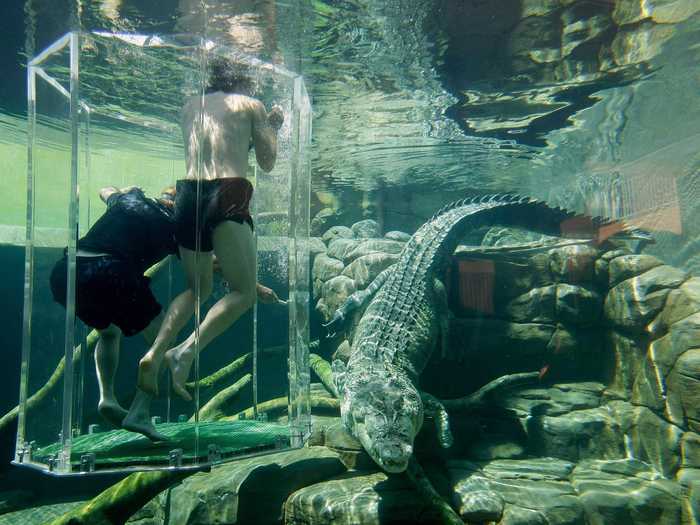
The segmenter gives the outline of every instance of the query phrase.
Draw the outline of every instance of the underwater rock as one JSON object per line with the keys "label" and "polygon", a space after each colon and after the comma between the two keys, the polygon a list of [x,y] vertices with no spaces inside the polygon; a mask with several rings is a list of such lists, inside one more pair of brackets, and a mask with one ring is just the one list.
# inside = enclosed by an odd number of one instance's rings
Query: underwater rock
{"label": "underwater rock", "polygon": [[595,14],[589,17],[590,11],[580,6],[580,4],[575,4],[561,13],[561,21],[562,25],[561,34],[561,42],[562,56],[567,57],[578,47],[586,43],[594,40],[611,28],[612,22],[608,14],[606,13]]}
{"label": "underwater rock", "polygon": [[690,2],[686,0],[646,0],[643,4],[636,0],[617,0],[612,16],[616,24],[621,25],[632,24],[644,19],[649,18],[657,23],[678,23],[688,19],[695,13],[700,10],[700,5],[696,2]]}
{"label": "underwater rock", "polygon": [[680,357],[692,348],[700,346],[700,312],[671,325],[668,333],[652,342],[646,355],[640,366],[632,393],[632,401],[666,414],[670,421],[678,425],[687,425],[683,399],[690,399],[694,397],[695,385],[694,378],[698,377],[698,373],[691,371],[688,376],[680,377],[677,370],[686,368],[681,364],[680,368],[676,368]]}
{"label": "underwater rock", "polygon": [[590,325],[599,321],[602,315],[602,309],[603,301],[598,293],[584,287],[567,284],[558,284],[556,287],[556,317],[557,321],[579,325]]}
{"label": "underwater rock", "polygon": [[535,455],[554,457],[571,461],[599,458],[611,459],[624,457],[624,445],[619,426],[605,406],[591,409],[576,410],[560,416],[534,416],[527,421],[528,443],[528,450]]}
{"label": "underwater rock", "polygon": [[534,242],[538,242],[549,237],[540,233],[522,229],[497,226],[489,228],[483,237],[481,243],[482,246],[491,246],[495,247],[506,246],[525,246]]}
{"label": "underwater rock", "polygon": [[496,492],[485,490],[477,490],[463,495],[457,510],[461,518],[467,522],[499,522],[502,518],[505,505],[503,498]]}
{"label": "underwater rock", "polygon": [[554,322],[555,318],[556,284],[543,287],[535,288],[515,298],[506,305],[505,314],[513,320],[523,322],[550,323]]}
{"label": "underwater rock", "polygon": [[313,236],[317,236],[330,227],[336,225],[339,220],[339,214],[332,208],[323,208],[310,220],[310,234]]}
{"label": "underwater rock", "polygon": [[411,235],[407,233],[400,231],[394,231],[387,232],[384,236],[384,238],[401,242],[406,242],[410,239]]}
{"label": "underwater rock", "polygon": [[628,330],[640,332],[644,330],[649,321],[659,313],[671,288],[677,288],[686,280],[687,274],[681,270],[662,264],[640,275],[621,282],[610,290],[604,302],[604,309],[607,319],[615,325]]}
{"label": "underwater rock", "polygon": [[483,383],[507,373],[522,371],[531,371],[538,368],[548,351],[547,347],[554,332],[554,326],[535,323],[516,323],[494,319],[453,319],[450,323],[449,335],[450,339],[449,348],[456,358],[460,358],[471,362],[479,369]]}
{"label": "underwater rock", "polygon": [[680,419],[691,429],[696,432],[700,432],[700,348],[693,348],[682,354],[676,362],[667,379],[668,396],[667,403],[669,414],[674,422]]}
{"label": "underwater rock", "polygon": [[354,239],[340,238],[336,238],[329,243],[327,254],[328,256],[345,262],[348,253],[352,252],[358,245],[360,241]]}
{"label": "underwater rock", "polygon": [[470,446],[467,454],[469,458],[482,461],[501,459],[516,459],[522,457],[525,452],[524,448],[517,442],[507,440],[503,438],[497,438],[495,439],[491,436],[487,436],[487,439],[482,439]]}
{"label": "underwater rock", "polygon": [[312,278],[325,282],[341,274],[345,266],[340,260],[330,257],[323,253],[317,256],[314,260],[312,271]]}
{"label": "underwater rock", "polygon": [[357,222],[351,226],[351,230],[355,238],[376,238],[381,236],[379,225],[375,220],[370,219],[367,219]]}
{"label": "underwater rock", "polygon": [[617,32],[610,47],[610,51],[614,62],[617,66],[625,66],[648,61],[660,54],[664,45],[675,33],[674,27],[667,25],[657,25],[647,20],[637,26],[622,29]]}
{"label": "underwater rock", "polygon": [[607,288],[609,280],[609,261],[605,259],[602,256],[594,262],[594,282],[598,287],[603,288]]}
{"label": "underwater rock", "polygon": [[382,253],[373,253],[357,258],[342,271],[342,275],[349,277],[355,281],[357,289],[364,289],[370,284],[379,273],[396,262],[399,256]]}
{"label": "underwater rock", "polygon": [[397,255],[402,251],[405,243],[384,239],[371,239],[363,241],[352,250],[345,253],[343,258],[344,262],[349,263],[360,257],[374,253],[380,253]]}
{"label": "underwater rock", "polygon": [[550,270],[555,279],[559,282],[574,283],[584,283],[593,281],[593,275],[594,264],[599,252],[593,247],[586,245],[573,245],[549,250],[548,253],[550,260]]}
{"label": "underwater rock", "polygon": [[572,484],[579,496],[584,509],[587,523],[598,523],[608,525],[628,524],[643,525],[676,525],[681,523],[681,488],[677,483],[662,478],[645,464],[638,460],[629,459],[617,461],[598,460],[583,462],[575,467],[571,477]]}
{"label": "underwater rock", "polygon": [[654,332],[661,332],[669,330],[671,325],[688,317],[700,311],[700,278],[696,277],[692,277],[684,283],[677,289],[671,291],[668,296],[664,307],[652,326]]}
{"label": "underwater rock", "polygon": [[496,405],[503,408],[513,410],[522,418],[526,418],[532,415],[540,415],[559,416],[578,410],[596,408],[600,406],[601,398],[605,385],[595,382],[580,382],[555,384],[549,387],[505,390],[495,395],[492,402]]}
{"label": "underwater rock", "polygon": [[645,462],[652,466],[656,471],[668,477],[673,477],[680,465],[680,443],[684,431],[676,425],[671,424],[648,408],[643,406],[637,406],[625,401],[614,401],[607,404],[610,413],[618,423],[620,435],[625,441],[626,455]]}
{"label": "underwater rock", "polygon": [[700,469],[700,435],[695,432],[685,432],[681,438],[681,468],[696,468]]}
{"label": "underwater rock", "polygon": [[319,279],[314,279],[313,281],[312,288],[312,292],[313,296],[315,299],[320,297],[322,292],[322,288],[324,283]]}
{"label": "underwater rock", "polygon": [[309,252],[312,258],[317,255],[326,251],[326,246],[320,237],[309,237],[308,246],[309,244]]}
{"label": "underwater rock", "polygon": [[646,344],[612,330],[606,334],[606,345],[607,353],[611,354],[612,362],[612,369],[610,373],[611,378],[607,390],[613,397],[629,399],[632,394],[633,388],[638,375],[641,364],[644,360],[647,351]]}
{"label": "underwater rock", "polygon": [[284,504],[284,525],[377,525],[387,523],[416,524],[437,521],[428,519],[429,505],[417,493],[405,476],[387,476],[384,472],[365,475],[349,475],[302,488],[291,495]]}
{"label": "underwater rock", "polygon": [[330,228],[323,234],[321,238],[324,243],[329,243],[336,239],[340,238],[351,239],[354,237],[352,230],[348,227],[338,225],[340,226],[334,226]]}
{"label": "underwater rock", "polygon": [[468,501],[471,493],[485,491],[497,493],[506,504],[502,519],[498,524],[533,524],[584,525],[583,508],[568,478],[574,467],[571,463],[551,458],[531,458],[522,460],[498,460],[486,463],[475,463],[460,461],[449,461],[448,466],[453,485],[453,502],[456,508],[461,509],[463,501]]}
{"label": "underwater rock", "polygon": [[166,502],[170,504],[166,510],[171,524],[219,523],[236,524],[276,524],[281,522],[283,505],[288,496],[300,488],[337,475],[346,471],[338,455],[324,447],[308,447],[229,463],[214,467],[210,472],[193,475],[171,490]]}
{"label": "underwater rock", "polygon": [[663,264],[660,260],[655,257],[648,255],[623,255],[612,259],[609,263],[608,278],[608,286],[611,288],[623,281],[642,274],[653,268]]}

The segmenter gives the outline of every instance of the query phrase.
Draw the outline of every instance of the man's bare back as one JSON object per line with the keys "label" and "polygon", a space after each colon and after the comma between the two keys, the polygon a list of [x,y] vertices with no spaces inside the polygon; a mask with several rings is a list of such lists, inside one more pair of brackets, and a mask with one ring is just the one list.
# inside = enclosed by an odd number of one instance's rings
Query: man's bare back
{"label": "man's bare back", "polygon": [[[254,146],[258,164],[264,171],[271,171],[276,161],[277,142],[276,131],[281,124],[283,118],[280,110],[275,108],[268,114],[260,101],[247,95],[216,92],[201,97],[191,97],[182,110],[182,127],[186,153],[187,178],[215,179],[225,177],[246,177],[249,146]],[[196,159],[201,150],[202,172],[198,177]]]}

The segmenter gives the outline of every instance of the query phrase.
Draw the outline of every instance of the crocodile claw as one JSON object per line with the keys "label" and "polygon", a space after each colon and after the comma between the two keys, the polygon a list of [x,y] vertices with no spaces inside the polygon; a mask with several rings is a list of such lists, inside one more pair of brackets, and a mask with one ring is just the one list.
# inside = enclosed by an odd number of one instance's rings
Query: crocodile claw
{"label": "crocodile claw", "polygon": [[334,314],[333,318],[329,322],[322,325],[327,331],[326,336],[327,338],[331,338],[336,336],[337,334],[344,326],[346,319],[343,313],[338,310]]}

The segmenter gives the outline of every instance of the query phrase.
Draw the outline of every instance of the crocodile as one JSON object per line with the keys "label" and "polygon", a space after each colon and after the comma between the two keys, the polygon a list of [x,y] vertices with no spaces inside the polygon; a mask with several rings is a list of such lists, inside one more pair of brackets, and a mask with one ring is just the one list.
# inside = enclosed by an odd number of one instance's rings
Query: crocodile
{"label": "crocodile", "polygon": [[413,451],[413,443],[426,415],[434,417],[441,446],[449,447],[452,443],[447,412],[436,398],[418,389],[418,379],[440,340],[446,354],[448,321],[447,295],[443,282],[450,259],[459,241],[469,229],[492,224],[524,228],[553,236],[570,237],[565,233],[574,229],[576,238],[586,237],[592,242],[601,242],[608,236],[649,239],[644,233],[618,222],[596,217],[582,216],[528,197],[506,194],[458,201],[443,208],[416,231],[406,243],[396,263],[381,272],[367,288],[350,296],[326,326],[329,332],[337,331],[348,319],[351,311],[365,308],[355,328],[347,364],[337,358],[332,364],[334,383],[341,402],[341,418],[344,425],[360,442],[375,462],[386,472],[397,473],[406,470]]}

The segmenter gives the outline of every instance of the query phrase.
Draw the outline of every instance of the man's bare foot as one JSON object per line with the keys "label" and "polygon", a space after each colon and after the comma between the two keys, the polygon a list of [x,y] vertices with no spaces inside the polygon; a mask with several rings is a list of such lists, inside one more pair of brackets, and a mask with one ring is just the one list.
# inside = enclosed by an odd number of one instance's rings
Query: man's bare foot
{"label": "man's bare foot", "polygon": [[139,362],[138,371],[138,377],[137,382],[138,388],[154,397],[158,395],[158,378],[161,361],[162,358],[156,358],[151,351],[147,352]]}
{"label": "man's bare foot", "polygon": [[127,411],[120,406],[115,400],[104,400],[99,402],[98,409],[99,414],[107,421],[116,427],[122,427],[122,422],[127,415]]}
{"label": "man's bare foot", "polygon": [[192,397],[185,387],[190,371],[192,363],[194,359],[194,351],[189,348],[176,347],[166,352],[165,357],[166,364],[170,370],[171,374],[171,382],[173,390],[181,397],[187,401],[191,401]]}
{"label": "man's bare foot", "polygon": [[169,438],[157,432],[155,427],[148,418],[140,418],[129,413],[123,420],[121,427],[128,431],[140,433],[152,441],[159,442],[169,441]]}

